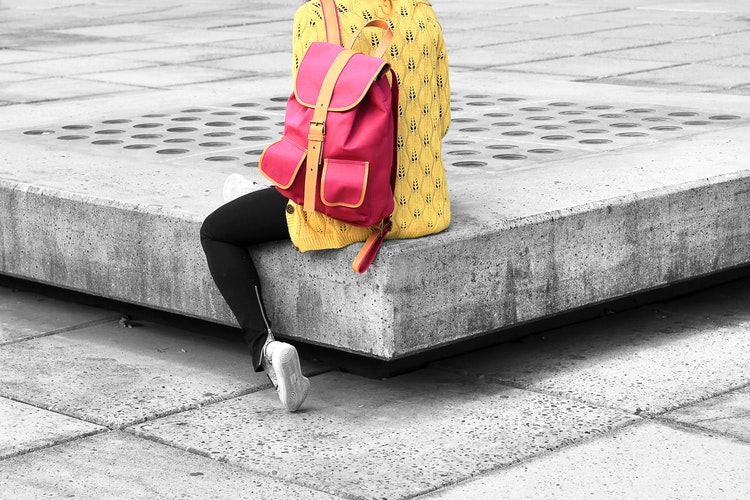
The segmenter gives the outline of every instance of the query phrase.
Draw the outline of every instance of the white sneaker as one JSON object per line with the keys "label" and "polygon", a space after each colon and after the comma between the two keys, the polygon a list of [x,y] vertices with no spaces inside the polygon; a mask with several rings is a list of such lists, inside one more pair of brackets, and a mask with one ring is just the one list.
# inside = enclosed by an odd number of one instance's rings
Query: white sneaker
{"label": "white sneaker", "polygon": [[302,375],[298,354],[295,348],[287,343],[273,340],[265,344],[262,361],[263,367],[277,391],[280,400],[288,411],[293,412],[299,409],[308,394],[310,386],[309,379]]}
{"label": "white sneaker", "polygon": [[224,184],[222,194],[224,202],[226,203],[258,189],[260,187],[240,174],[234,173],[227,177]]}

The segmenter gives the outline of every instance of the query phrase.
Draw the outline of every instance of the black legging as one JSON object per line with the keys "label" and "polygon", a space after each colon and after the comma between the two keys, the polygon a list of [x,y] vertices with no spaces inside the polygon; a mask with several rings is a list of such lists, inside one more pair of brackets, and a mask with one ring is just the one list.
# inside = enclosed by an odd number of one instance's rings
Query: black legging
{"label": "black legging", "polygon": [[288,200],[272,187],[252,192],[227,203],[216,210],[207,217],[200,230],[201,241],[212,277],[240,325],[244,337],[252,353],[254,370],[261,371],[261,351],[270,327],[262,302],[259,277],[247,248],[251,245],[277,240],[290,239],[284,210]]}

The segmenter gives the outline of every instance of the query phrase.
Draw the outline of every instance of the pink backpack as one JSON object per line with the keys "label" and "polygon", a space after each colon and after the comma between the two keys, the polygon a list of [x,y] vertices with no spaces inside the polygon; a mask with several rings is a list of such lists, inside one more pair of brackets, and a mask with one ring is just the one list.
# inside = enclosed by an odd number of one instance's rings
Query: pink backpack
{"label": "pink backpack", "polygon": [[[298,68],[293,92],[288,101],[282,138],[267,147],[260,158],[259,166],[261,173],[271,181],[281,193],[308,211],[316,211],[351,225],[363,227],[373,227],[373,232],[351,266],[356,272],[363,273],[373,260],[391,226],[390,217],[394,208],[394,191],[397,162],[396,141],[398,114],[398,87],[395,73],[382,57],[390,44],[393,35],[387,22],[382,20],[370,21],[352,35],[343,48],[341,44],[336,5],[331,0],[322,2],[328,42],[312,42]],[[379,27],[386,31],[373,56],[350,49],[365,27]]]}

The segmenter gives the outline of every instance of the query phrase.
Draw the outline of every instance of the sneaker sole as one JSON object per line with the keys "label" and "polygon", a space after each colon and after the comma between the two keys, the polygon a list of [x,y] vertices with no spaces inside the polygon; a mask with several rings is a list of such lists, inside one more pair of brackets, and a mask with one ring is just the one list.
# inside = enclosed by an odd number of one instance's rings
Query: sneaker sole
{"label": "sneaker sole", "polygon": [[293,412],[297,410],[301,406],[308,394],[310,384],[308,379],[302,375],[299,359],[296,349],[292,346],[288,344],[282,347],[277,347],[273,354],[272,365],[276,375],[277,381],[277,390],[282,403],[288,411]]}

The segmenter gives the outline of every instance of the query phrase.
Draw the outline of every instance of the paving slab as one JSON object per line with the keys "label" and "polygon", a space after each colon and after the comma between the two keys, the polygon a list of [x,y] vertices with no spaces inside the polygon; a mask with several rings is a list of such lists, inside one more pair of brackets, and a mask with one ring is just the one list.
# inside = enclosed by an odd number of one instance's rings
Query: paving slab
{"label": "paving slab", "polygon": [[79,499],[132,498],[194,499],[217,498],[257,499],[264,498],[327,499],[336,498],[320,491],[273,478],[269,474],[253,473],[230,464],[222,463],[188,452],[115,431],[63,444],[22,456],[4,460],[0,472],[0,491],[18,500],[46,498],[75,498]]}
{"label": "paving slab", "polygon": [[554,498],[561,499],[601,498],[616,499],[648,498],[671,499],[687,498],[696,499],[745,499],[750,488],[750,445],[702,433],[690,432],[648,422],[623,428],[613,435],[602,437],[457,485],[423,497],[433,499],[477,499],[503,497],[518,499]]}
{"label": "paving slab", "polygon": [[[711,289],[696,295],[693,309],[705,312],[701,314],[690,313],[690,306],[684,306],[680,312],[670,309],[670,303],[654,305],[584,323],[550,331],[512,343],[439,362],[435,366],[508,382],[521,387],[641,414],[658,414],[750,383],[750,319],[744,309],[738,313],[724,307],[722,297]],[[744,279],[742,291],[747,297],[750,281]],[[706,313],[714,307],[717,314]]]}
{"label": "paving slab", "polygon": [[313,378],[314,387],[300,412],[288,414],[279,409],[271,391],[264,391],[135,426],[131,429],[139,435],[155,438],[178,448],[189,448],[254,471],[271,471],[274,476],[300,484],[313,485],[331,493],[354,498],[407,498],[579,440],[607,432],[637,419],[622,412],[494,384],[472,380],[435,370],[425,370],[384,381],[371,380],[331,371]]}
{"label": "paving slab", "polygon": [[[253,372],[249,352],[242,341],[233,342],[211,336],[211,332],[187,331],[143,321],[141,326],[126,329],[118,321],[33,340],[0,346],[0,395],[109,427],[118,427],[270,387],[266,374]],[[307,373],[320,369],[320,365],[306,361],[304,368]]]}
{"label": "paving slab", "polygon": [[64,332],[82,328],[88,325],[114,321],[120,318],[111,312],[83,305],[50,298],[37,294],[5,287],[0,287],[0,345],[40,336]]}
{"label": "paving slab", "polygon": [[746,387],[717,396],[698,403],[675,410],[666,414],[664,418],[688,424],[737,438],[750,444],[750,387]]}
{"label": "paving slab", "polygon": [[[0,433],[0,459],[5,464],[7,458],[75,439],[84,437],[107,430],[100,426],[8,399],[0,396],[0,419],[3,423],[3,429]],[[0,479],[0,491],[9,491],[2,487],[2,479]],[[2,471],[6,470],[3,464]]]}

